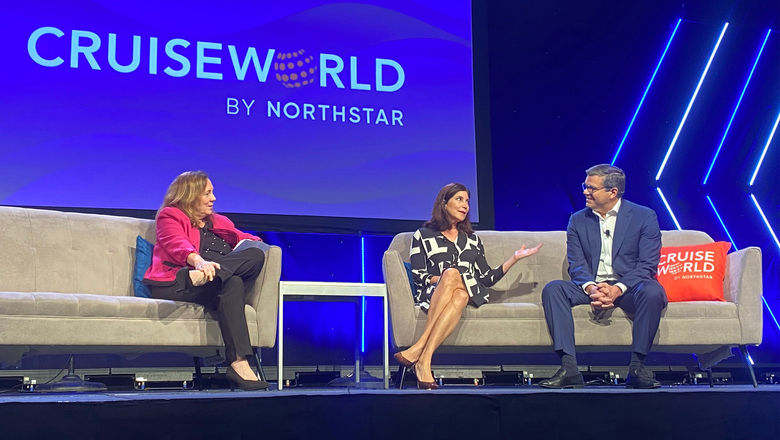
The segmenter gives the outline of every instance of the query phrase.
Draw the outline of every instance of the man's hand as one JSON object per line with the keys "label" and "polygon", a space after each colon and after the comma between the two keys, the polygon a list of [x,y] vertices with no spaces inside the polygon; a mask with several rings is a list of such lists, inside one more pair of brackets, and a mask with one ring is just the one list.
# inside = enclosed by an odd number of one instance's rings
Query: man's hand
{"label": "man's hand", "polygon": [[588,291],[591,301],[591,306],[595,309],[605,310],[606,309],[610,309],[614,307],[614,302],[622,293],[621,289],[617,286],[602,282],[588,287]]}

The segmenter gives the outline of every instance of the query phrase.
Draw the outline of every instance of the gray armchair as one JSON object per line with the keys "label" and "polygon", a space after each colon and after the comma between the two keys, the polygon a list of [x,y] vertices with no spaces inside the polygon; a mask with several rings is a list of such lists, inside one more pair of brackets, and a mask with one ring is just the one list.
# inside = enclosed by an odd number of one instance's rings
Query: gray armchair
{"label": "gray armchair", "polygon": [[[131,354],[147,352],[184,352],[196,357],[196,372],[200,372],[197,358],[212,356],[223,346],[219,325],[209,311],[197,304],[135,297],[132,284],[136,236],[140,235],[151,242],[155,240],[154,221],[142,219],[0,206],[0,267],[5,268],[0,280],[0,362],[15,363],[25,354],[58,354],[101,353]],[[266,249],[265,263],[245,307],[251,344],[256,354],[259,369],[262,375],[260,348],[275,346],[281,259],[281,248],[271,246]]]}
{"label": "gray armchair", "polygon": [[[552,344],[546,325],[541,304],[541,291],[547,282],[557,279],[568,279],[566,256],[566,236],[564,231],[536,232],[518,232],[478,231],[484,243],[488,262],[494,267],[500,264],[522,245],[544,244],[539,253],[520,261],[493,287],[489,303],[477,308],[467,307],[456,329],[442,344],[442,348],[479,353],[485,351],[530,352],[547,350]],[[673,302],[665,309],[653,347],[653,351],[695,353],[704,370],[731,355],[731,347],[739,347],[755,384],[755,377],[747,355],[747,345],[759,345],[762,340],[762,298],[761,250],[755,246],[729,253],[724,284],[725,302],[703,301]],[[387,287],[393,342],[396,347],[409,347],[423,332],[426,316],[414,302],[404,263],[409,261],[412,233],[402,233],[395,236],[383,258],[383,272]],[[628,351],[631,345],[631,319],[620,309],[615,309],[607,320],[595,320],[589,305],[574,307],[575,337],[581,351]],[[714,240],[702,231],[663,231],[663,246],[679,246],[709,243]]]}

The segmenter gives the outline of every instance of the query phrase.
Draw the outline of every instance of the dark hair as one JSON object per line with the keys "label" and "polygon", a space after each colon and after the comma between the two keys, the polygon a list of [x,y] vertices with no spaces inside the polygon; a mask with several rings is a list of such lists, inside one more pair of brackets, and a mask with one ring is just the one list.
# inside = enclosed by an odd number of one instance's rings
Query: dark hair
{"label": "dark hair", "polygon": [[607,164],[601,164],[590,167],[586,170],[587,176],[599,176],[603,178],[603,186],[609,189],[614,188],[618,190],[617,196],[622,197],[624,193],[626,177],[624,171],[617,167]]}
{"label": "dark hair", "polygon": [[[424,227],[439,231],[443,231],[449,229],[451,225],[451,219],[445,208],[448,201],[457,193],[464,190],[470,197],[470,191],[464,185],[457,183],[451,183],[444,186],[439,192],[434,202],[431,215],[431,219],[424,223]],[[473,229],[467,212],[465,219],[456,225],[457,229],[467,234],[473,234]]]}

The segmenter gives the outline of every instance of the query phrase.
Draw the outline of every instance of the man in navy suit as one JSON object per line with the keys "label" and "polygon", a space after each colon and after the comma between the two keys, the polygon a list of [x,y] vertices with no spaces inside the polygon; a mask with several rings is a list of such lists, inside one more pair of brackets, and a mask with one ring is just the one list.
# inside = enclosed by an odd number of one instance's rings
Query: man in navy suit
{"label": "man in navy suit", "polygon": [[625,188],[625,174],[621,169],[607,164],[592,166],[586,171],[587,177],[582,185],[587,207],[571,215],[567,229],[567,256],[571,281],[557,280],[549,283],[543,288],[542,298],[546,321],[554,344],[554,349],[561,359],[561,367],[554,376],[540,383],[543,388],[574,388],[584,386],[583,379],[577,368],[574,335],[574,326],[571,307],[589,303],[597,314],[616,306],[633,316],[633,345],[626,386],[634,388],[655,388],[660,386],[644,363],[658,328],[661,314],[667,303],[666,293],[656,279],[661,247],[661,234],[655,212],[648,208],[622,199]]}

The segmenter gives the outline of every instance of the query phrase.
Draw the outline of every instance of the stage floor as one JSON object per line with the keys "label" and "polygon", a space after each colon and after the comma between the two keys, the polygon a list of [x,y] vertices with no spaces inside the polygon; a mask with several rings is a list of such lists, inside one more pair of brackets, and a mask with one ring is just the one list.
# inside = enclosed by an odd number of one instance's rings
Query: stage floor
{"label": "stage floor", "polygon": [[402,439],[413,438],[438,439],[467,438],[493,439],[562,438],[573,435],[578,439],[644,438],[663,439],[780,439],[780,386],[723,385],[712,388],[706,385],[666,386],[653,390],[632,390],[621,387],[595,386],[577,390],[548,390],[537,387],[449,386],[433,391],[411,389],[371,390],[351,388],[294,388],[281,391],[251,392],[221,390],[199,391],[154,391],[51,394],[17,393],[0,395],[0,421],[4,439],[21,438],[178,438],[257,438],[326,439],[331,438]]}
{"label": "stage floor", "polygon": [[364,389],[352,387],[329,387],[317,388],[311,387],[289,388],[278,391],[272,385],[271,391],[211,390],[153,390],[122,392],[72,393],[37,393],[23,392],[0,394],[0,405],[10,403],[38,403],[113,402],[163,400],[216,399],[273,399],[306,396],[407,396],[464,395],[468,396],[557,394],[562,395],[606,395],[677,394],[704,395],[727,393],[760,393],[780,393],[780,385],[760,385],[756,388],[750,385],[718,385],[711,387],[705,384],[695,385],[669,386],[649,390],[629,389],[622,386],[590,386],[580,389],[546,389],[535,385],[510,387],[492,386],[466,386],[448,385],[436,390],[419,390],[415,388],[395,389]]}

